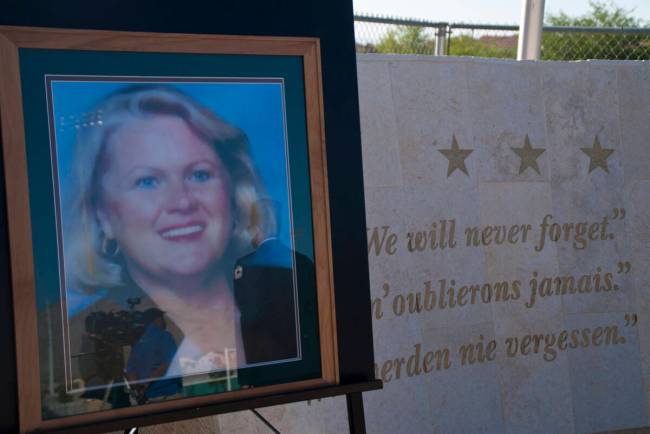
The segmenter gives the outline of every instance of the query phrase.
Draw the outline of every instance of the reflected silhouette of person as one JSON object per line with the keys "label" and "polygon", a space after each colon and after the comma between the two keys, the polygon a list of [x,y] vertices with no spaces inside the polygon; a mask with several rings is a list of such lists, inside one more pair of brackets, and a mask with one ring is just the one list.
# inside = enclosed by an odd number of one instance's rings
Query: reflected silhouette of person
{"label": "reflected silhouette of person", "polygon": [[144,312],[146,327],[142,335],[133,346],[127,364],[126,377],[138,396],[138,403],[152,402],[178,396],[182,390],[182,383],[180,378],[164,378],[173,360],[177,350],[177,345],[171,333],[166,330],[166,322],[164,316],[164,312],[156,308],[150,308]]}
{"label": "reflected silhouette of person", "polygon": [[[240,321],[247,366],[298,357],[298,329],[296,319],[296,270],[313,273],[313,263],[303,255],[292,250],[276,237],[277,227],[267,228],[262,232],[258,232],[252,239],[253,252],[241,258],[236,262],[234,270],[234,286],[235,298],[241,314]],[[267,199],[261,199],[260,208],[269,209],[277,213],[278,203]],[[274,218],[267,221],[278,222],[280,219]]]}

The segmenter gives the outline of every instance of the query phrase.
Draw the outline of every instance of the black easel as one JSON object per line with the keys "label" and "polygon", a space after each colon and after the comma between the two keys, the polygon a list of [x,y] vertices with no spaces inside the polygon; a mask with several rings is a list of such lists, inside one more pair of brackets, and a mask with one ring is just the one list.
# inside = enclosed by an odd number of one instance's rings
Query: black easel
{"label": "black easel", "polygon": [[362,394],[361,392],[346,393],[349,429],[351,434],[366,434],[365,421]]}
{"label": "black easel", "polygon": [[381,389],[383,386],[380,380],[366,382],[333,386],[278,394],[273,396],[259,397],[245,400],[222,403],[218,403],[169,412],[130,417],[114,421],[92,424],[81,425],[73,428],[67,428],[62,431],[50,431],[53,433],[86,434],[105,431],[123,430],[125,434],[137,434],[139,426],[152,425],[227,413],[245,410],[254,410],[258,408],[345,395],[347,403],[349,430],[351,434],[366,434],[365,420],[362,396],[363,392]]}

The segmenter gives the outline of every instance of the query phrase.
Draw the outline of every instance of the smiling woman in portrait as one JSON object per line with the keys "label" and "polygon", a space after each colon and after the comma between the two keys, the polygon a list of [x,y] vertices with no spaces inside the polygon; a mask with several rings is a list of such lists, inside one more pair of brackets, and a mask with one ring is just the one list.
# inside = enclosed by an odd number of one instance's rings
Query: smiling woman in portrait
{"label": "smiling woman in portrait", "polygon": [[65,281],[69,308],[71,358],[88,391],[123,380],[149,401],[180,394],[180,385],[163,379],[235,369],[247,365],[240,323],[240,311],[233,292],[233,270],[237,260],[253,251],[255,238],[272,236],[276,216],[263,199],[266,194],[250,154],[247,137],[243,132],[171,86],[142,84],[126,87],[111,94],[95,109],[97,125],[80,130],[77,141],[70,187],[63,210],[64,220]]}

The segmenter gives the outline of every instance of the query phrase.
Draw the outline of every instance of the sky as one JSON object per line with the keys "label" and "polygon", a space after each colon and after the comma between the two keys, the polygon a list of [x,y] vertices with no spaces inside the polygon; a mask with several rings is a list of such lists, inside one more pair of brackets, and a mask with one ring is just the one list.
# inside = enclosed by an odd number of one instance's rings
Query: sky
{"label": "sky", "polygon": [[[377,15],[385,15],[404,18],[415,18],[423,20],[434,21],[494,24],[519,24],[523,0],[449,0],[445,1],[437,0],[353,0],[354,12]],[[572,16],[582,15],[589,11],[589,0],[546,0],[545,5],[546,13],[556,13],[562,11]],[[632,15],[650,23],[650,0],[615,0],[614,4],[627,10],[634,10]]]}

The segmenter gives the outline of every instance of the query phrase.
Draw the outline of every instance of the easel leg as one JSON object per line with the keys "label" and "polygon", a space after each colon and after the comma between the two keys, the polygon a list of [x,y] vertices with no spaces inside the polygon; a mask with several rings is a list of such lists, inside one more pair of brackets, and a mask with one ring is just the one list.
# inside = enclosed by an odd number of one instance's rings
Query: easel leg
{"label": "easel leg", "polygon": [[363,406],[362,393],[360,392],[356,392],[347,394],[346,394],[349,428],[351,434],[366,434],[364,410]]}

